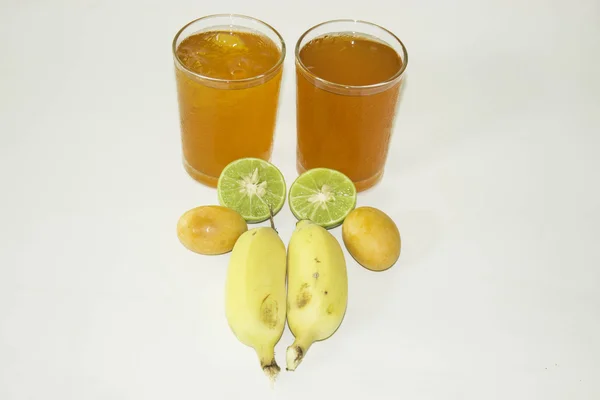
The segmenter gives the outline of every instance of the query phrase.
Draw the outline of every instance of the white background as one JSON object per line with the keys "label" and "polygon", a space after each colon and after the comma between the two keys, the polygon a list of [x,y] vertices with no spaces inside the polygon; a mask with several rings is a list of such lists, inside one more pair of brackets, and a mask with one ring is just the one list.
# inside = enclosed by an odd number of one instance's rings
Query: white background
{"label": "white background", "polygon": [[[196,1],[0,0],[0,399],[211,399],[230,398],[333,399],[350,397],[376,399],[600,399],[600,194],[598,174],[600,170],[600,3],[594,0],[329,1]],[[203,257],[185,250],[174,233],[177,219],[188,208],[217,202],[216,191],[194,183],[182,169],[171,47],[172,37],[182,25],[199,16],[221,12],[249,14],[273,24],[285,38],[288,48],[273,160],[290,183],[295,177],[295,88],[292,50],[299,35],[314,24],[333,18],[359,18],[387,26],[405,42],[409,55],[406,84],[385,177],[375,189],[359,195],[358,204],[379,207],[395,219],[404,245],[399,263],[383,274],[366,271],[348,257],[349,303],[345,321],[333,338],[314,345],[296,372],[283,372],[272,391],[252,349],[238,342],[228,328],[224,313],[224,279],[229,256]],[[289,239],[295,221],[286,205],[275,221],[285,242]],[[292,337],[287,329],[276,349],[280,365]],[[331,231],[341,240],[340,228]]]}

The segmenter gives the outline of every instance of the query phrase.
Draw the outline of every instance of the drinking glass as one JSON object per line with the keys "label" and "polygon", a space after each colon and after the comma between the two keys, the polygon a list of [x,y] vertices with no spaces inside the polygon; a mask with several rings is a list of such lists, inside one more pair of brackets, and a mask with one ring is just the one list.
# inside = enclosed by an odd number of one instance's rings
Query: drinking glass
{"label": "drinking glass", "polygon": [[[297,169],[300,174],[309,169],[320,167],[335,169],[347,175],[355,184],[358,191],[366,190],[376,184],[383,175],[396,114],[400,90],[408,57],[406,49],[401,41],[391,31],[372,23],[356,20],[332,20],[312,27],[299,38],[295,51],[297,94]],[[349,85],[333,82],[318,75],[304,64],[301,55],[303,47],[314,39],[330,35],[348,35],[362,37],[385,44],[395,50],[401,61],[399,68],[389,79],[366,85]],[[330,58],[341,53],[327,53]],[[353,71],[343,71],[347,75]]]}
{"label": "drinking glass", "polygon": [[[172,47],[175,67],[183,159],[183,165],[190,176],[201,183],[215,187],[221,172],[226,165],[239,158],[250,157],[260,158],[268,161],[271,157],[285,50],[285,42],[279,33],[272,27],[264,22],[248,16],[231,14],[205,16],[195,20],[182,27],[173,40]],[[233,69],[231,78],[222,79],[200,74],[187,67],[178,55],[177,48],[186,39],[198,32],[225,31],[232,37],[225,45],[231,45],[232,52],[237,42],[236,36],[240,32],[248,32],[273,42],[280,53],[278,60],[265,72],[260,75],[236,79],[235,74],[240,71]],[[212,54],[210,49],[202,49],[197,52],[198,62],[208,65],[218,61],[219,54]],[[248,52],[239,63],[241,68],[252,64],[260,54],[261,49],[248,47]]]}

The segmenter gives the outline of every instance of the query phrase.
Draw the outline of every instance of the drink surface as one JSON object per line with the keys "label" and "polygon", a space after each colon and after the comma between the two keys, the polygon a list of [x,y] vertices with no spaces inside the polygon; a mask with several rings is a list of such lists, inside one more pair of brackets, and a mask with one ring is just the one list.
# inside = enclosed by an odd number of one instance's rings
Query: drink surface
{"label": "drink surface", "polygon": [[[245,157],[253,157],[269,160],[271,155],[281,75],[281,68],[262,80],[239,87],[239,80],[261,76],[271,70],[278,62],[282,53],[273,41],[264,35],[252,32],[229,30],[213,30],[198,33],[183,40],[176,49],[176,55],[184,66],[201,77],[197,76],[178,66],[176,72],[184,165],[188,173],[196,180],[214,187],[223,168],[232,161]],[[216,83],[205,77],[224,80]]]}
{"label": "drink surface", "polygon": [[365,36],[346,34],[335,34],[318,37],[312,40],[303,47],[300,52],[300,60],[310,72],[318,77],[334,83],[346,85],[369,85],[384,82],[394,76],[402,68],[402,60],[394,49],[382,42]]}
{"label": "drink surface", "polygon": [[186,67],[194,72],[211,78],[226,79],[243,79],[258,76],[265,73],[275,65],[280,57],[280,52],[275,43],[265,36],[249,32],[237,31],[224,31],[208,31],[195,34],[183,40],[177,48],[177,56]]}
{"label": "drink surface", "polygon": [[[297,169],[301,172],[305,170],[320,167],[332,168],[342,172],[352,179],[360,192],[374,185],[382,177],[392,131],[401,80],[393,79],[402,68],[402,59],[392,47],[372,37],[358,34],[335,34],[321,36],[309,41],[298,53],[304,68],[297,64]],[[334,90],[325,83],[319,82],[314,76],[333,83],[350,86],[365,86],[388,82],[379,90],[374,91],[367,88],[354,88],[350,91],[343,88]]]}

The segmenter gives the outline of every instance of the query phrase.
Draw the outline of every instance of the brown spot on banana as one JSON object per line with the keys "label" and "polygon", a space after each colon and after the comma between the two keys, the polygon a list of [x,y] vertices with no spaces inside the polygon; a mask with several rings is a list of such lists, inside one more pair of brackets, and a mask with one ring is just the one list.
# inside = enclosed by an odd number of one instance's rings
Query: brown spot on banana
{"label": "brown spot on banana", "polygon": [[301,347],[297,346],[296,349],[297,354],[294,360],[295,362],[299,362],[303,357],[303,351]]}
{"label": "brown spot on banana", "polygon": [[298,308],[302,308],[306,306],[310,301],[312,297],[312,295],[309,290],[309,286],[307,283],[303,283],[305,284],[302,284],[296,298],[296,303],[298,307]]}
{"label": "brown spot on banana", "polygon": [[272,329],[276,327],[278,323],[278,305],[277,301],[273,300],[269,300],[270,294],[268,294],[263,300],[261,304],[260,311],[260,319],[263,324]]}

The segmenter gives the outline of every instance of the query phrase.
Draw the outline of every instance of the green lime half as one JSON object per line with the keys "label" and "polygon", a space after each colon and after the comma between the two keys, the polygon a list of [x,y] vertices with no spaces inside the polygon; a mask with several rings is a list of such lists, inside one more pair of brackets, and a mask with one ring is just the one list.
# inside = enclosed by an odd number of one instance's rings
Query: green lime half
{"label": "green lime half", "polygon": [[286,191],[286,186],[283,175],[274,165],[261,159],[253,158],[243,158],[232,162],[224,168],[219,178],[217,187],[219,203],[238,212],[247,222],[254,223],[265,221],[270,217],[270,212],[274,215],[281,210],[285,201]]}
{"label": "green lime half", "polygon": [[324,168],[316,168],[307,171],[298,177],[290,187],[289,198],[290,209],[297,219],[302,220],[307,219],[327,229],[340,225],[351,211],[355,208],[357,195],[354,183],[345,175],[335,170]]}

